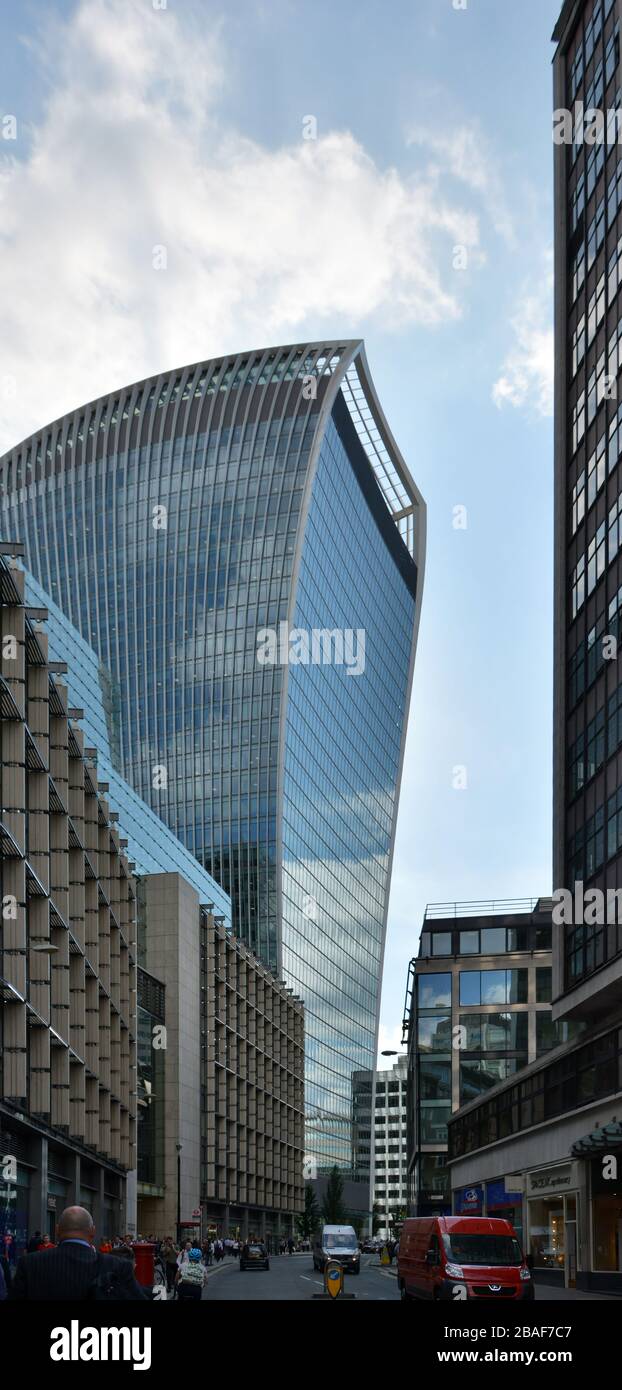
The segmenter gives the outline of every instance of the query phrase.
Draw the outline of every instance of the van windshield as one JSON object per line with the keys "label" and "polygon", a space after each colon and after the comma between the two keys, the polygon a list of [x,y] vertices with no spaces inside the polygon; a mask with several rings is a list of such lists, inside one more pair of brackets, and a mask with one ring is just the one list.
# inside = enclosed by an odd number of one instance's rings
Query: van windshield
{"label": "van windshield", "polygon": [[510,1266],[522,1264],[522,1254],[517,1240],[509,1236],[485,1234],[468,1234],[454,1232],[444,1236],[445,1250],[448,1258],[462,1265],[479,1266]]}
{"label": "van windshield", "polygon": [[330,1233],[324,1237],[323,1245],[325,1249],[352,1249],[354,1246],[354,1239],[350,1234]]}

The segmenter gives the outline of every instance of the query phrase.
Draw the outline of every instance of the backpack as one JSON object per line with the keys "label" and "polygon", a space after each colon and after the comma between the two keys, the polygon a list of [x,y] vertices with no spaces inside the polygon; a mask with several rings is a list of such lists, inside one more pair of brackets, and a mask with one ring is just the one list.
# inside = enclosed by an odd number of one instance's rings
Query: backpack
{"label": "backpack", "polygon": [[181,1268],[180,1282],[186,1283],[192,1285],[203,1285],[204,1275],[204,1268],[201,1262],[189,1261],[185,1261]]}

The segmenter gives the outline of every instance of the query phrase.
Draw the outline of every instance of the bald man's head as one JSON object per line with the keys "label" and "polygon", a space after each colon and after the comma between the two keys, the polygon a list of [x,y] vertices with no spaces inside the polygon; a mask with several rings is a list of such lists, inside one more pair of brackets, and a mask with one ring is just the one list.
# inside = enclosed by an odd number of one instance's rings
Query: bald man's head
{"label": "bald man's head", "polygon": [[73,1206],[65,1209],[61,1215],[58,1225],[57,1232],[59,1241],[65,1239],[74,1238],[92,1241],[95,1229],[92,1217],[88,1210],[79,1206]]}

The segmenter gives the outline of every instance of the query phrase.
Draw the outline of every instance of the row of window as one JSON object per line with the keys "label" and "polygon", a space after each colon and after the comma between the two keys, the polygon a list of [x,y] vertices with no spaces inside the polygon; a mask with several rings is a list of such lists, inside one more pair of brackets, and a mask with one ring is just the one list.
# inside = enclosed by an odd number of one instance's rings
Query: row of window
{"label": "row of window", "polygon": [[533,925],[528,918],[524,926],[481,928],[455,931],[423,931],[420,940],[419,957],[424,958],[457,955],[493,955],[528,950],[551,950],[551,925]]}
{"label": "row of window", "polygon": [[586,599],[593,591],[605,571],[607,564],[611,564],[617,555],[622,545],[622,492],[610,508],[607,520],[603,520],[588,544],[587,551],[580,556],[571,574],[572,619],[576,617]]}
{"label": "row of window", "polygon": [[584,638],[580,639],[576,648],[569,660],[569,709],[572,709],[601,672],[606,662],[604,651],[604,642],[606,637],[614,637],[618,642],[622,637],[622,585],[609,604],[606,619],[604,613],[599,616]]}
{"label": "row of window", "polygon": [[[528,987],[529,973],[526,968],[501,970],[464,970],[459,972],[459,1005],[483,1005],[528,1002]],[[418,1009],[420,1014],[427,1010],[451,1007],[452,976],[448,973],[417,976]],[[551,968],[539,966],[536,970],[536,1002],[548,1002],[551,998]]]}
{"label": "row of window", "polygon": [[578,1047],[482,1104],[466,1115],[453,1117],[449,1124],[449,1151],[451,1159],[458,1157],[529,1127],[622,1091],[622,1029],[616,1029],[594,1042]]}
{"label": "row of window", "polygon": [[607,860],[615,857],[622,846],[622,788],[618,788],[607,800],[606,806],[600,806],[590,818],[570,838],[568,846],[568,864],[570,880],[576,882],[588,880],[595,875]]}
{"label": "row of window", "polygon": [[[585,73],[594,54],[596,46],[602,34],[604,25],[614,6],[615,0],[596,0],[593,12],[585,28],[583,36],[579,38],[575,55],[569,69],[568,78],[568,95],[569,101],[573,101],[583,80]],[[606,47],[609,54],[611,39]]]}

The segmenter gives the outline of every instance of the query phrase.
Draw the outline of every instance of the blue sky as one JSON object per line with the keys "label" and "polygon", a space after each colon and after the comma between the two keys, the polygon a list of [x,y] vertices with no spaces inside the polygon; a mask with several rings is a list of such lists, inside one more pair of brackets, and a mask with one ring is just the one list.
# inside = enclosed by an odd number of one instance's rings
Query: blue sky
{"label": "blue sky", "polygon": [[[469,0],[464,11],[448,0],[320,0],[311,7],[298,0],[236,0],[235,6],[174,0],[158,11],[148,0],[81,0],[13,4],[0,0],[0,117],[16,116],[17,140],[0,140],[0,449],[81,401],[151,372],[226,351],[309,338],[362,336],[385,413],[428,505],[427,568],[394,871],[383,989],[382,1043],[397,1046],[407,972],[427,901],[521,897],[550,891],[552,640],[552,244],[551,35],[561,0]],[[152,248],[167,247],[167,274],[153,272]],[[453,790],[451,770],[466,766],[467,789]],[[303,117],[316,117],[317,139],[302,139]],[[467,530],[453,528],[453,508],[467,507]],[[455,246],[466,248],[467,269],[454,269]]]}

